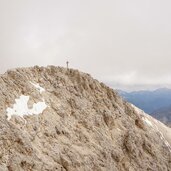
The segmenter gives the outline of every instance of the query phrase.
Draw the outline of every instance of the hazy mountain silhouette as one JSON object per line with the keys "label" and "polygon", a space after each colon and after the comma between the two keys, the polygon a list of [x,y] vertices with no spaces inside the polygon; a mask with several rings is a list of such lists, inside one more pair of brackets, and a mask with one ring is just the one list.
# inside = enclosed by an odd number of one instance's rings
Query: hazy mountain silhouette
{"label": "hazy mountain silhouette", "polygon": [[170,106],[164,107],[157,110],[150,114],[153,116],[164,123],[170,126],[171,126],[171,104]]}
{"label": "hazy mountain silhouette", "polygon": [[132,103],[143,110],[148,113],[151,113],[159,109],[170,106],[171,104],[171,89],[163,88],[162,89],[158,89],[154,91],[139,91],[127,92],[120,90],[118,90],[119,94],[126,100],[131,103]]}
{"label": "hazy mountain silhouette", "polygon": [[147,113],[151,114],[151,115],[165,123],[170,122],[171,122],[171,89],[166,88],[162,88],[154,91],[139,91],[127,92],[120,90],[118,90],[119,94],[127,101],[135,105],[143,110]]}

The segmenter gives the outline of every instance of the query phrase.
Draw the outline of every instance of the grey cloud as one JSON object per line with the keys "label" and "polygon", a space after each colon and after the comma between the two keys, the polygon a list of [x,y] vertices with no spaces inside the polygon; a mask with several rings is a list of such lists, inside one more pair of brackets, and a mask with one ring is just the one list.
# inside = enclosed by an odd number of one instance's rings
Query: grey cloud
{"label": "grey cloud", "polygon": [[116,87],[126,87],[141,88],[167,86],[171,85],[170,67],[171,61],[171,21],[170,23],[171,13],[170,9],[171,3],[169,0],[146,0],[142,1],[132,0],[109,0],[105,1],[101,0],[87,1],[73,0],[72,1],[66,0],[32,0],[28,1],[16,0],[10,0],[6,1],[0,1],[0,57],[1,61],[0,72],[2,73],[7,69],[21,66],[44,65],[60,65],[65,66],[65,61],[70,60],[70,66],[92,74],[95,77]]}

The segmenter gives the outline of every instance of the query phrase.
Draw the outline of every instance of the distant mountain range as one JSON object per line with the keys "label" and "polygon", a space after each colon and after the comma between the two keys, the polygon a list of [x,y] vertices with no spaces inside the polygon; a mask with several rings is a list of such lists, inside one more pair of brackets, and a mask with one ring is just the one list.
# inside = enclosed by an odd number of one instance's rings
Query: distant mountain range
{"label": "distant mountain range", "polygon": [[171,89],[163,88],[152,91],[141,91],[127,92],[120,90],[118,90],[118,93],[127,101],[133,104],[159,120],[167,124],[170,124],[171,122]]}
{"label": "distant mountain range", "polygon": [[152,115],[152,116],[166,124],[170,126],[171,126],[171,104],[170,106],[161,108],[157,110],[150,114]]}

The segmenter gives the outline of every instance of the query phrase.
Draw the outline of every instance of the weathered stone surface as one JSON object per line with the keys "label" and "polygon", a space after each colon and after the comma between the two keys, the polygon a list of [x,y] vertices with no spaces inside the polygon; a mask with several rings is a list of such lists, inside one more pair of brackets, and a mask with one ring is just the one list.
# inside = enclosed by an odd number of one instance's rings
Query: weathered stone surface
{"label": "weathered stone surface", "polygon": [[[90,75],[74,70],[51,66],[45,67],[22,68],[9,71],[0,76],[0,166],[0,170],[5,171],[72,171],[163,171],[167,171],[171,170],[170,133],[170,129],[161,124],[138,109],[124,101],[119,97],[115,91],[94,79]],[[22,95],[31,97],[28,103],[29,108],[32,108],[34,103],[40,102],[44,99],[47,107],[41,114],[35,115],[26,115],[22,118],[13,114],[11,119],[7,121],[7,107],[12,108],[15,103],[15,99],[17,99]],[[46,90],[40,93],[30,82],[37,83]]]}

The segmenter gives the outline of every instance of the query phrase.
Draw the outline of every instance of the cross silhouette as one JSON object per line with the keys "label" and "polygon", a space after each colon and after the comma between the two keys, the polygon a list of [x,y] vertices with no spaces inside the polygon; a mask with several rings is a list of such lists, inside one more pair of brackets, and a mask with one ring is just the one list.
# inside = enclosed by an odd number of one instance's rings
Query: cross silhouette
{"label": "cross silhouette", "polygon": [[69,67],[69,62],[67,60],[66,65],[67,63],[67,70]]}

